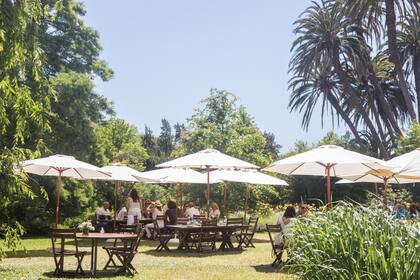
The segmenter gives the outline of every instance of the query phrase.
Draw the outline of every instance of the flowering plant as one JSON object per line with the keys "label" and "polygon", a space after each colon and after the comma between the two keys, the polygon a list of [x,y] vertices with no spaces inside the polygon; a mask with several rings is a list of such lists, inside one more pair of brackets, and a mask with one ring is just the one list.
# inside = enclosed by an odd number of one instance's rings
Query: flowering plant
{"label": "flowering plant", "polygon": [[91,231],[95,230],[95,229],[91,223],[91,222],[86,221],[86,222],[81,223],[78,227],[78,229],[83,231],[87,230],[91,230]]}

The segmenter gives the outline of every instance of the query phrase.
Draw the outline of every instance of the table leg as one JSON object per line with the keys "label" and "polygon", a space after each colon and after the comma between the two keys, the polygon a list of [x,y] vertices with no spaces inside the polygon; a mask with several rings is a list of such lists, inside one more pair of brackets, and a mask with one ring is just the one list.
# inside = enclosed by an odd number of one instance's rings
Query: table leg
{"label": "table leg", "polygon": [[97,239],[93,239],[95,240],[94,243],[95,247],[94,245],[95,249],[94,264],[94,275],[96,275],[97,267],[97,254],[98,248],[97,250],[98,241]]}
{"label": "table leg", "polygon": [[185,246],[186,249],[187,247],[186,240],[188,235],[185,233],[181,231],[178,232],[179,238],[179,245],[177,249],[179,250],[183,250]]}
{"label": "table leg", "polygon": [[91,274],[94,275],[95,275],[94,265],[95,249],[95,239],[92,239],[91,242]]}

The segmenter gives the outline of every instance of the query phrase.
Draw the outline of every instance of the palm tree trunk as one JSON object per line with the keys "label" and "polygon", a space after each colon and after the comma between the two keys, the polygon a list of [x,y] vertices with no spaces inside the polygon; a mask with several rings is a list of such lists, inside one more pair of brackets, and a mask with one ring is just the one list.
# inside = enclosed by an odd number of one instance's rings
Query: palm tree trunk
{"label": "palm tree trunk", "polygon": [[398,82],[401,89],[407,106],[407,110],[412,120],[416,120],[416,115],[405,77],[397,46],[396,33],[396,18],[395,13],[394,0],[385,0],[386,16],[385,22],[387,31],[388,45],[389,50],[390,54],[389,60],[394,64],[398,79]]}
{"label": "palm tree trunk", "polygon": [[332,62],[335,70],[344,88],[344,91],[348,94],[350,102],[357,112],[360,113],[364,121],[369,129],[374,140],[378,146],[380,153],[384,158],[388,158],[388,153],[385,148],[380,138],[376,129],[364,108],[363,107],[357,94],[352,88],[345,72],[342,68],[342,66],[340,62],[339,55],[338,47],[334,47],[332,50]]}
{"label": "palm tree trunk", "polygon": [[331,93],[326,93],[327,97],[327,98],[330,103],[334,108],[347,125],[353,134],[355,138],[356,142],[360,143],[358,144],[363,144],[363,143],[362,139],[361,139],[357,129],[352,121],[349,116],[348,116],[340,105],[339,102],[335,96]]}
{"label": "palm tree trunk", "polygon": [[413,57],[413,61],[414,75],[415,84],[417,100],[417,106],[418,116],[420,119],[420,50],[418,51],[416,51]]}

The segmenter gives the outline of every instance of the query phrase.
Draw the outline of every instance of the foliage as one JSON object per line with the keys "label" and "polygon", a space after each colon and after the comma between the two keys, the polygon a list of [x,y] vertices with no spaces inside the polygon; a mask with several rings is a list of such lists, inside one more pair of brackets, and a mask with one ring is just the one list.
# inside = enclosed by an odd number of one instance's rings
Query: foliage
{"label": "foliage", "polygon": [[419,221],[396,220],[387,212],[378,208],[374,205],[364,210],[359,206],[341,202],[329,211],[311,213],[310,218],[305,220],[297,220],[293,225],[293,236],[288,246],[289,257],[291,258],[291,264],[286,266],[294,271],[298,272],[306,279],[417,279],[420,274],[420,261],[418,257],[420,253],[419,235]]}
{"label": "foliage", "polygon": [[[296,21],[294,31],[297,36],[292,46],[293,54],[288,68],[292,76],[289,82],[291,93],[289,105],[290,110],[302,113],[302,127],[307,128],[310,123],[315,108],[320,108],[322,121],[330,114],[333,126],[344,122],[359,145],[368,145],[373,153],[385,159],[389,158],[398,138],[402,135],[403,128],[417,117],[413,108],[416,101],[420,114],[420,43],[418,39],[418,4],[413,0],[401,1],[362,1],[342,0],[330,1],[320,0],[312,3]],[[416,98],[412,95],[413,91],[417,94]]]}
{"label": "foliage", "polygon": [[[194,115],[187,119],[186,130],[182,132],[179,142],[175,147],[172,153],[172,157],[176,157],[195,152],[203,149],[214,148],[224,153],[247,161],[260,166],[265,166],[272,161],[272,155],[277,152],[278,145],[272,135],[270,140],[271,149],[267,149],[267,141],[263,132],[258,128],[253,119],[246,111],[245,107],[237,104],[237,97],[231,93],[224,90],[212,89],[210,92],[210,96],[202,101],[202,108],[196,109]],[[256,203],[259,199],[269,198],[267,202],[275,204],[279,202],[279,196],[277,188],[270,186],[258,188],[252,187],[251,195],[249,203],[253,209]],[[229,210],[235,211],[242,208],[245,191],[245,186],[242,184],[228,183]],[[190,186],[184,189],[186,199],[192,199],[197,205],[204,205],[206,200],[205,195],[205,191],[203,186]],[[212,198],[221,206],[223,199],[223,186],[214,186],[212,189]]]}
{"label": "foliage", "polygon": [[1,154],[0,159],[0,236],[6,242],[0,242],[0,260],[3,256],[4,246],[14,248],[19,237],[23,233],[23,229],[13,216],[9,212],[9,206],[16,200],[32,199],[34,195],[27,183],[27,177],[23,174],[13,176],[15,164],[26,158],[35,156],[39,154],[44,145],[40,135],[50,130],[48,119],[52,116],[50,105],[54,96],[50,88],[48,79],[44,76],[45,65],[42,51],[39,47],[39,25],[44,15],[43,7],[41,1],[17,1],[1,0],[0,6],[0,137]]}

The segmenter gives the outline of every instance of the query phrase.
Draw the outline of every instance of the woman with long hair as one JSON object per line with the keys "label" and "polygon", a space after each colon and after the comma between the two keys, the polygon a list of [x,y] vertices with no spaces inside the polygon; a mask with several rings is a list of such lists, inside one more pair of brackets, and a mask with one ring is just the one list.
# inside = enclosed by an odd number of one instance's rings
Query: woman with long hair
{"label": "woman with long hair", "polygon": [[137,217],[137,219],[141,219],[141,208],[142,210],[141,200],[138,194],[136,189],[132,189],[129,194],[127,198],[126,207],[127,211],[127,215],[128,217],[130,216]]}

